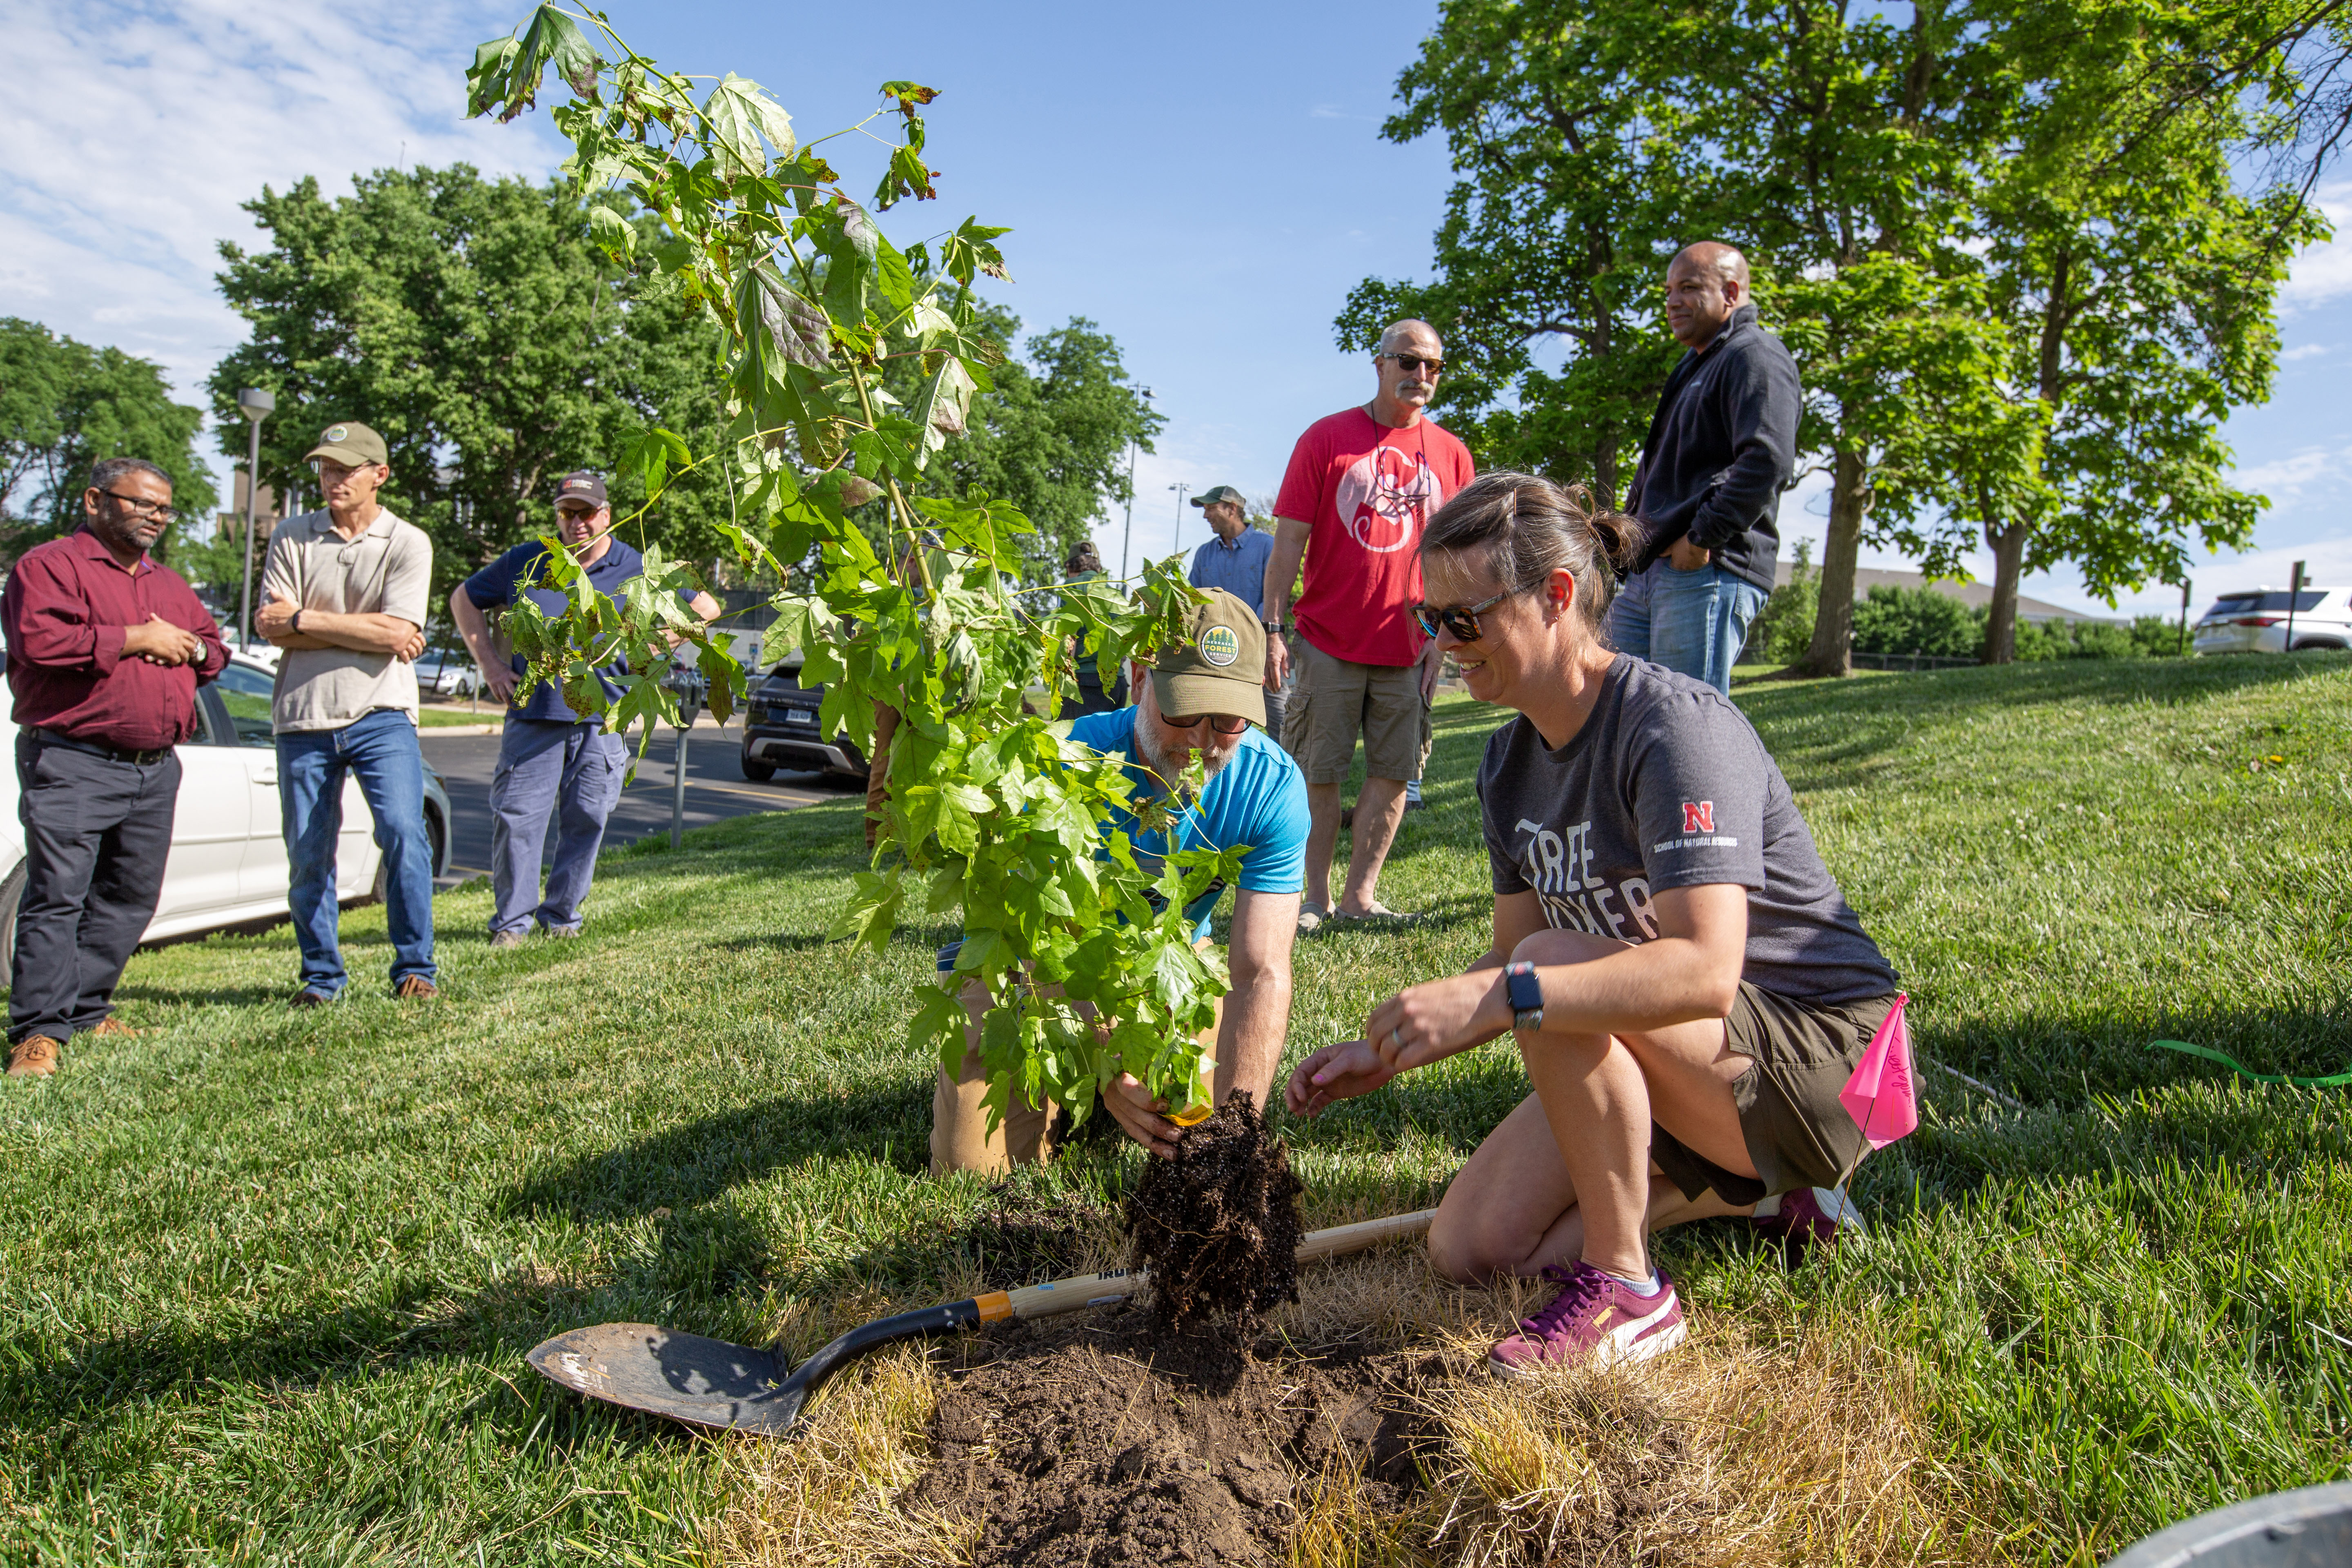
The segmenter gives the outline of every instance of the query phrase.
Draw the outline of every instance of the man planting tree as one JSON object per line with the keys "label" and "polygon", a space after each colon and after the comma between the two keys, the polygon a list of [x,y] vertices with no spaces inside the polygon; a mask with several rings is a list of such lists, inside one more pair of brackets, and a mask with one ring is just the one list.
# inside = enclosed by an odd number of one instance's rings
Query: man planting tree
{"label": "man planting tree", "polygon": [[[1192,613],[1186,635],[1149,665],[1138,660],[1129,672],[1134,706],[1077,719],[1069,739],[1097,751],[1124,757],[1138,809],[1162,799],[1176,825],[1170,830],[1146,829],[1133,811],[1107,823],[1106,833],[1129,835],[1138,862],[1156,861],[1175,849],[1247,847],[1242,857],[1229,944],[1232,991],[1221,1001],[1213,1031],[1213,1101],[1221,1104],[1238,1088],[1265,1105],[1286,1038],[1291,992],[1290,970],[1308,824],[1307,791],[1296,763],[1263,733],[1265,639],[1256,613],[1230,593],[1216,589]],[[1000,1126],[991,1132],[979,1035],[988,994],[975,982],[962,994],[970,1023],[965,1058],[955,1079],[940,1072],[935,1093],[932,1159],[934,1172],[971,1170],[992,1173],[1050,1157],[1054,1104],[1024,1102],[1016,1089]],[[1121,1071],[1103,1093],[1104,1107],[1136,1142],[1159,1155],[1172,1153],[1178,1131],[1166,1100],[1150,1095],[1131,1071]],[[1223,884],[1213,881],[1184,908],[1197,943],[1205,944]],[[1196,798],[1185,798],[1178,784],[1196,754],[1205,777]],[[940,953],[941,973],[953,970],[960,942]]]}

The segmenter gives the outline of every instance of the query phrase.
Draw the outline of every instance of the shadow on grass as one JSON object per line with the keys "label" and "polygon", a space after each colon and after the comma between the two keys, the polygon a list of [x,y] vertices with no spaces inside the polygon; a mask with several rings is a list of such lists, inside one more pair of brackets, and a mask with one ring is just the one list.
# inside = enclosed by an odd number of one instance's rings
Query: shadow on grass
{"label": "shadow on grass", "polygon": [[705,1205],[733,1189],[762,1181],[776,1171],[820,1157],[858,1154],[905,1173],[919,1173],[927,1167],[932,1082],[910,1074],[903,1081],[865,1086],[835,1097],[792,1094],[677,1124],[602,1152],[586,1155],[530,1179],[506,1195],[503,1205],[526,1214],[561,1212],[584,1220],[604,1220]]}

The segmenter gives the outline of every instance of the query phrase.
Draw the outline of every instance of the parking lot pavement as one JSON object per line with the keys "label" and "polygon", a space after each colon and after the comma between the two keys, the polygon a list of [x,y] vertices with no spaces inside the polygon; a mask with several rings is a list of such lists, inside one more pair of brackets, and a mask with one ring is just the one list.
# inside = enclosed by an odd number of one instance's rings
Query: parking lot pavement
{"label": "parking lot pavement", "polygon": [[[854,784],[812,773],[781,773],[769,784],[747,781],[740,770],[741,731],[698,728],[689,738],[684,824],[690,828],[748,814],[853,797]],[[492,847],[488,795],[500,744],[498,735],[437,735],[428,728],[420,737],[425,757],[443,776],[454,814],[451,875],[443,886],[487,873]],[[652,836],[666,837],[670,826],[675,731],[665,727],[647,749],[607,826],[605,845],[614,848]],[[555,838],[551,824],[543,857],[551,861]]]}

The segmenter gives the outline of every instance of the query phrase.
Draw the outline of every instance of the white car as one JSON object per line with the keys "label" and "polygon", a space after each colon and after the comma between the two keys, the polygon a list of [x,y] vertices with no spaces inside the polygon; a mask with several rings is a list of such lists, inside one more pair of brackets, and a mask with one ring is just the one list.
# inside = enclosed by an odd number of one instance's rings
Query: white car
{"label": "white car", "polygon": [[[2289,614],[2289,590],[2264,588],[2221,595],[2194,626],[2194,648],[2200,654],[2286,651]],[[2294,649],[2352,647],[2352,588],[2307,586],[2295,595],[2292,617]]]}
{"label": "white car", "polygon": [[[287,913],[290,872],[282,836],[277,760],[270,726],[271,670],[239,655],[197,693],[199,733],[175,749],[183,767],[170,851],[158,908],[142,941],[179,936]],[[13,721],[0,716],[0,732],[6,765],[0,768],[0,964],[13,960],[16,915],[25,879]],[[381,854],[373,841],[373,818],[355,781],[346,778],[338,855],[338,899],[345,904],[381,895]],[[446,873],[452,809],[442,780],[426,765],[425,814],[436,877]]]}

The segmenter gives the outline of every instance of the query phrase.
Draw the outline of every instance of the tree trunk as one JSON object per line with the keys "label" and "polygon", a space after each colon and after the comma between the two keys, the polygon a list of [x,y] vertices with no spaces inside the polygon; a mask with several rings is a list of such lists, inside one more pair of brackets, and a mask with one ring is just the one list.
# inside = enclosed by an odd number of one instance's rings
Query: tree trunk
{"label": "tree trunk", "polygon": [[1822,559],[1818,605],[1812,638],[1808,653],[1792,673],[1811,677],[1843,677],[1851,672],[1851,638],[1855,578],[1863,519],[1867,502],[1864,468],[1860,453],[1840,449],[1833,458],[1830,521]]}
{"label": "tree trunk", "polygon": [[2012,522],[2005,530],[1986,529],[1986,537],[1995,554],[1996,571],[1981,661],[1990,666],[2014,662],[2017,606],[2021,572],[2021,560],[2029,529],[2023,522]]}

